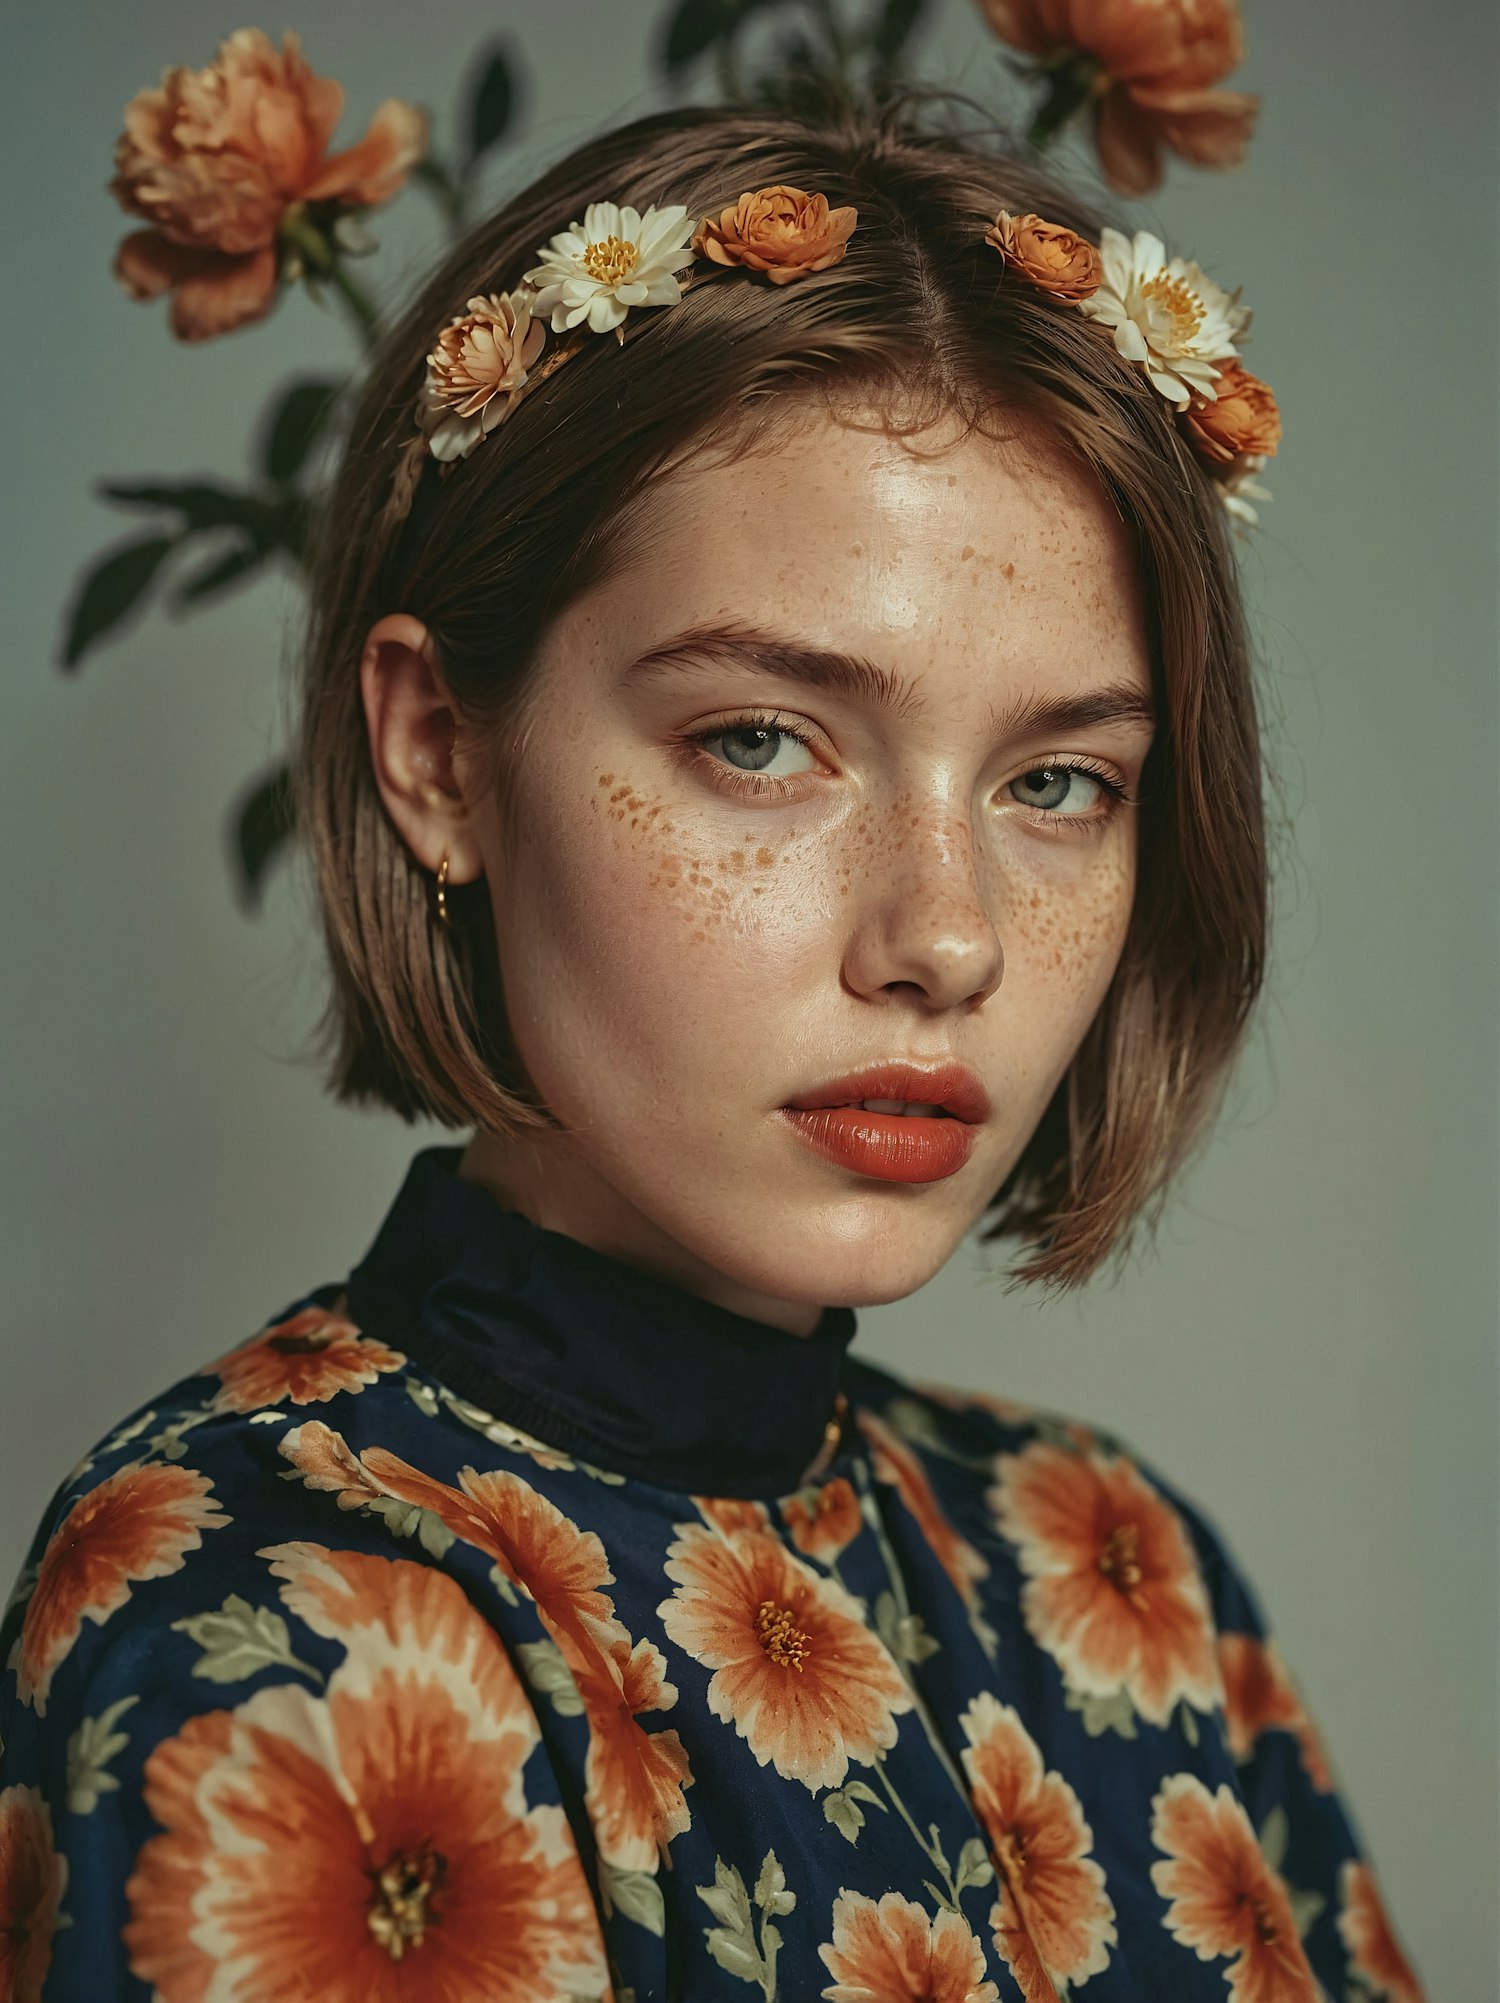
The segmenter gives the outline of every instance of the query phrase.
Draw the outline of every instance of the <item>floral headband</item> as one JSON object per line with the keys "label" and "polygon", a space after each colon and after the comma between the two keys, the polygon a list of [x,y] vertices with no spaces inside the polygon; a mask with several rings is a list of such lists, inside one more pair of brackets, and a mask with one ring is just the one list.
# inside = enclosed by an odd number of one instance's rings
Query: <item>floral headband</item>
{"label": "floral headband", "polygon": [[[449,466],[472,452],[514,409],[525,391],[546,378],[595,335],[610,332],[623,344],[627,316],[637,307],[673,305],[717,267],[740,267],[782,286],[840,262],[858,217],[854,207],[830,209],[824,196],[777,184],[742,196],[717,217],[691,223],[682,205],[640,210],[603,201],[588,205],[583,220],[551,238],[516,290],[474,297],[446,326],[429,356],[416,412],[418,432],[404,457],[386,514],[395,521],[407,513],[427,456]],[[1255,478],[1279,444],[1281,424],[1273,393],[1240,364],[1236,345],[1248,329],[1252,313],[1189,261],[1167,258],[1161,240],[1142,230],[1132,239],[1106,227],[1099,246],[1033,214],[1016,216],[1002,210],[984,236],[1011,272],[1110,331],[1119,355],[1143,368],[1150,382],[1175,408],[1183,434],[1218,486],[1226,512],[1239,523],[1257,522],[1253,501],[1271,498]],[[549,323],[552,334],[571,337],[543,356]]]}

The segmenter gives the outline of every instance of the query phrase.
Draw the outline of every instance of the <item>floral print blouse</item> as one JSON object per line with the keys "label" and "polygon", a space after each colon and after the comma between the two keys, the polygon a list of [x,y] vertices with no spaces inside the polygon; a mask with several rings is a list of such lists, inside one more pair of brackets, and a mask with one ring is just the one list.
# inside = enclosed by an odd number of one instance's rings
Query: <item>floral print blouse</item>
{"label": "floral print blouse", "polygon": [[830,1307],[809,1339],[740,1317],[511,1213],[457,1174],[457,1147],[420,1150],[366,1259],[123,1423],[64,1483],[35,1540],[0,1639],[0,1997],[7,2003],[575,2003],[760,2003],[1055,2003],[1419,2003],[1422,1993],[1337,1791],[1327,1755],[1250,1588],[1212,1522],[1099,1426],[990,1398],[922,1388],[851,1358],[853,1310]]}

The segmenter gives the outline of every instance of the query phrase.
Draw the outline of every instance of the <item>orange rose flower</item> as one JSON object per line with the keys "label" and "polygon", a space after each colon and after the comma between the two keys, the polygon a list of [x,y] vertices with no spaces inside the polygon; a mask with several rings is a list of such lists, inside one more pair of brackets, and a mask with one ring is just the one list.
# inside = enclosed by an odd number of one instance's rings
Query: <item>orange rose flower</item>
{"label": "orange rose flower", "polygon": [[11,2003],[40,2003],[49,1966],[58,1909],[67,1881],[67,1861],[55,1851],[49,1808],[37,1788],[17,1785],[0,1791],[0,1994]]}
{"label": "orange rose flower", "polygon": [[1232,1756],[1239,1765],[1251,1760],[1259,1734],[1274,1727],[1286,1730],[1297,1736],[1303,1765],[1313,1787],[1324,1794],[1333,1790],[1334,1781],[1321,1740],[1297,1693],[1276,1643],[1247,1634],[1227,1633],[1218,1637],[1218,1654],[1225,1691],[1224,1710],[1227,1742]]}
{"label": "orange rose flower", "polygon": [[825,197],[781,184],[741,195],[736,205],[724,209],[717,222],[705,218],[691,242],[694,252],[722,265],[738,265],[765,272],[773,283],[783,284],[804,275],[830,267],[842,259],[858,215],[854,206],[830,210]]}
{"label": "orange rose flower", "polygon": [[245,1413],[291,1401],[295,1405],[326,1401],[341,1392],[354,1392],[377,1381],[379,1374],[403,1368],[406,1358],[373,1339],[364,1337],[352,1322],[324,1308],[310,1308],[273,1325],[209,1368],[223,1382],[214,1402],[219,1409]]}
{"label": "orange rose flower", "polygon": [[862,1519],[858,1497],[846,1478],[838,1476],[815,1489],[796,1494],[782,1503],[782,1513],[794,1543],[804,1555],[826,1564],[836,1559],[858,1533]]}
{"label": "orange rose flower", "polygon": [[132,1584],[180,1571],[187,1553],[202,1546],[201,1529],[221,1527],[231,1521],[222,1511],[207,1477],[183,1466],[135,1462],[122,1468],[75,1502],[45,1547],[21,1629],[16,1660],[18,1696],[44,1717],[53,1676],[76,1642],[85,1616],[100,1626],[131,1597]]}
{"label": "orange rose flower", "polygon": [[1396,1939],[1370,1867],[1360,1860],[1348,1859],[1340,1871],[1337,1930],[1351,1958],[1351,1974],[1364,1980],[1383,2003],[1424,2003],[1423,1988]]}
{"label": "orange rose flower", "polygon": [[979,0],[990,25],[1000,38],[1046,61],[1076,50],[1099,66],[1092,88],[1095,139],[1105,175],[1117,192],[1141,196],[1160,185],[1164,148],[1200,166],[1226,167],[1240,163],[1254,127],[1259,101],[1253,94],[1210,88],[1243,60],[1243,38],[1237,0]]}
{"label": "orange rose flower", "polygon": [[859,1603],[835,1583],[815,1573],[770,1535],[744,1531],[727,1535],[683,1524],[664,1565],[677,1590],[657,1610],[669,1638],[712,1672],[706,1699],[713,1716],[733,1725],[757,1761],[814,1791],[842,1784],[850,1761],[871,1764],[897,1739],[896,1716],[911,1709],[911,1698],[891,1656],[864,1623]]}
{"label": "orange rose flower", "polygon": [[1052,224],[1031,213],[1017,217],[1002,209],[984,238],[998,250],[1004,262],[1037,287],[1070,304],[1095,293],[1103,277],[1103,264],[1097,247],[1064,226]]}
{"label": "orange rose flower", "polygon": [[343,106],[343,86],[313,73],[300,53],[299,36],[288,29],[279,53],[262,30],[239,29],[222,43],[215,61],[198,72],[179,65],[165,71],[161,87],[142,89],[127,105],[110,190],[124,208],[152,225],[122,239],[113,272],[132,297],[143,301],[172,290],[171,330],[182,341],[200,341],[265,316],[276,292],[278,232],[294,206],[318,202],[357,208],[381,203],[397,192],[427,145],[426,117],[418,108],[395,98],[380,104],[362,141],[329,158],[326,148]]}
{"label": "orange rose flower", "polygon": [[859,1892],[841,1890],[832,1909],[833,1939],[817,1951],[835,1980],[820,1993],[827,2003],[909,2003],[916,1997],[927,2003],[998,2003],[997,1985],[985,1979],[983,1949],[959,1913],[945,1910],[932,1919],[919,1905],[892,1891],[875,1900]]}
{"label": "orange rose flower", "polygon": [[694,1778],[676,1730],[644,1731],[638,1714],[670,1710],[678,1698],[658,1649],[649,1640],[632,1640],[603,1587],[614,1578],[598,1535],[581,1529],[548,1499],[512,1473],[460,1470],[458,1489],[427,1475],[385,1449],[373,1448],[357,1458],[341,1435],[315,1420],[287,1432],[278,1449],[315,1489],[336,1491],[342,1508],[384,1496],[432,1511],[455,1535],[493,1558],[505,1576],[530,1594],[578,1689],[590,1736],[585,1773],[586,1800],[600,1855],[619,1869],[653,1869],[659,1854],[692,1820],[683,1794]]}
{"label": "orange rose flower", "polygon": [[1223,1701],[1211,1609],[1188,1533],[1176,1512],[1126,1457],[1074,1452],[1048,1444],[1033,1444],[1019,1454],[999,1455],[989,1500],[1002,1534],[1016,1544],[1026,1580],[1021,1598],[1023,1616],[1033,1639],[1057,1661],[1070,1690],[1106,1698],[1122,1687],[1139,1715],[1163,1727],[1179,1699],[1208,1712]]}
{"label": "orange rose flower", "polygon": [[1054,1976],[1079,1985],[1108,1966],[1110,1944],[1118,1944],[1115,1909],[1105,1890],[1105,1871],[1090,1854],[1093,1838],[1077,1795],[1062,1775],[1046,1769],[1041,1751],[1014,1709],[985,1692],[971,1702],[960,1721],[969,1743],[961,1755],[997,1867],[998,1896],[990,1915],[995,1944],[1027,1998],[1054,1995]]}
{"label": "orange rose flower", "polygon": [[1193,396],[1183,416],[1196,449],[1211,460],[1227,466],[1248,453],[1268,458],[1276,452],[1282,433],[1280,413],[1271,389],[1231,357],[1219,361],[1214,400]]}
{"label": "orange rose flower", "polygon": [[132,1916],[123,1931],[133,1971],[165,2003],[199,2003],[207,1994],[315,1996],[323,2003],[443,1999],[443,2003],[549,2003],[562,1994],[599,1995],[607,1986],[606,1960],[588,1884],[563,1809],[526,1803],[522,1772],[540,1734],[532,1704],[500,1642],[452,1579],[417,1563],[297,1543],[265,1548],[287,1606],[321,1636],[345,1643],[348,1653],[322,1692],[273,1684],[236,1707],[191,1718],[146,1760],[145,1801],[163,1832],[146,1841],[126,1889]]}
{"label": "orange rose flower", "polygon": [[1222,1782],[1212,1795],[1197,1775],[1181,1772],[1167,1776],[1153,1799],[1152,1842],[1172,1860],[1150,1866],[1152,1886],[1170,1903],[1161,1923],[1174,1937],[1204,1960],[1219,1956],[1235,1956],[1224,1972],[1231,1997],[1262,2003],[1318,2003],[1324,1993],[1308,1963],[1285,1884],[1267,1862],[1243,1803]]}

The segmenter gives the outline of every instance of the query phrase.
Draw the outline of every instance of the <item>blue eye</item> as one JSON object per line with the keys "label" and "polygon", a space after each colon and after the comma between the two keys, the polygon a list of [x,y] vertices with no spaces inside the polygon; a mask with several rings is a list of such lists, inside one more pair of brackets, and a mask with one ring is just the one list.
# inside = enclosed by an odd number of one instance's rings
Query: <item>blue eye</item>
{"label": "blue eye", "polygon": [[[722,761],[733,771],[750,775],[763,774],[773,777],[788,777],[814,769],[815,762],[808,753],[806,741],[786,728],[746,718],[726,724],[711,733],[698,734],[696,740],[706,751],[716,745],[722,747]],[[777,758],[787,749],[804,752],[804,762],[789,769],[772,770]]]}

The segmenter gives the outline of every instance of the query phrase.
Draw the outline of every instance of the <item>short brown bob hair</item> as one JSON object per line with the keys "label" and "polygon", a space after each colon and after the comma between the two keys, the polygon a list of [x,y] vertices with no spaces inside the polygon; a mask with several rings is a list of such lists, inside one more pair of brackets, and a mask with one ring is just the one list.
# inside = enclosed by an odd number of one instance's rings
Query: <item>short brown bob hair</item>
{"label": "short brown bob hair", "polygon": [[[1129,532],[1142,584],[1159,722],[1143,785],[1137,886],[1129,930],[1111,986],[1056,1095],[989,1209],[983,1240],[1019,1236],[1033,1248],[1011,1277],[1066,1288],[1086,1279],[1160,1200],[1219,1101],[1263,978],[1268,896],[1260,730],[1235,556],[1218,493],[1160,394],[1096,324],[1009,274],[983,235],[1000,209],[1037,213],[1099,241],[1100,217],[983,127],[959,130],[955,99],[912,89],[878,109],[837,111],[816,124],[784,113],[693,106],[637,119],[580,146],[463,239],[382,343],[363,386],[315,547],[294,785],[297,820],[310,848],[333,982],[318,1036],[334,1097],[513,1135],[555,1126],[509,1042],[484,881],[449,892],[450,925],[437,922],[431,881],[390,821],[374,781],[357,671],[365,636],[381,615],[401,610],[426,623],[470,742],[485,746],[502,790],[507,757],[523,756],[527,673],[548,622],[624,555],[631,499],[686,446],[774,425],[775,411],[817,395],[982,426],[995,415],[1036,430],[1092,472]],[[601,337],[525,395],[507,421],[446,479],[429,462],[402,532],[384,534],[382,519],[435,333],[476,293],[515,287],[539,246],[600,198],[715,215],[746,189],[789,183],[859,211],[843,261],[783,287],[747,275],[694,287],[674,309],[642,310],[625,346]]]}

